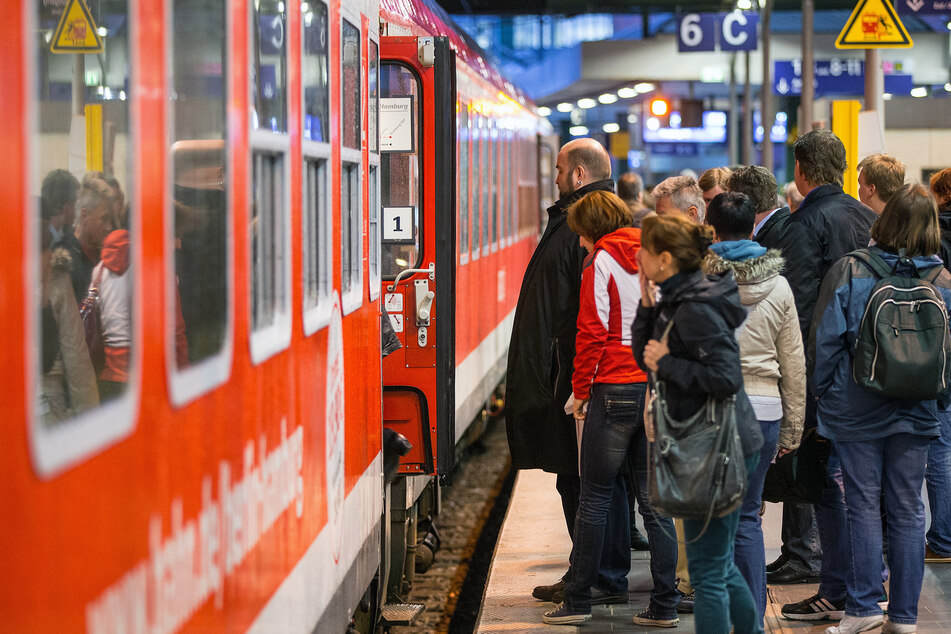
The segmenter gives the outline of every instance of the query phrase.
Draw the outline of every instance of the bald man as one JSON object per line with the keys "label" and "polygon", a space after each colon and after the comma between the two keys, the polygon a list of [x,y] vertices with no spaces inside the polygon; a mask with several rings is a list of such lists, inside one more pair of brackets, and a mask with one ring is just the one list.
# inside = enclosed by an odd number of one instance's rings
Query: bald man
{"label": "bald man", "polygon": [[[579,243],[578,236],[567,226],[566,213],[569,206],[591,191],[614,191],[609,155],[603,146],[592,138],[575,139],[562,147],[556,161],[556,182],[561,198],[548,209],[548,224],[525,272],[515,313],[509,352],[506,386],[507,432],[513,467],[520,469],[538,469],[557,474],[556,487],[560,495],[569,533],[573,535],[580,491],[576,429],[573,417],[565,412],[565,405],[572,393],[572,377],[582,269],[586,253]],[[610,597],[627,594],[626,572],[630,565],[629,543],[619,544],[620,540],[606,540],[596,589]],[[612,500],[612,507],[623,510],[623,515],[610,513],[606,534],[621,534],[628,521],[626,496],[623,489]],[[554,584],[535,588],[533,595],[539,599],[549,601],[563,595],[564,584],[562,580]],[[618,516],[623,526],[616,526],[612,523]]]}

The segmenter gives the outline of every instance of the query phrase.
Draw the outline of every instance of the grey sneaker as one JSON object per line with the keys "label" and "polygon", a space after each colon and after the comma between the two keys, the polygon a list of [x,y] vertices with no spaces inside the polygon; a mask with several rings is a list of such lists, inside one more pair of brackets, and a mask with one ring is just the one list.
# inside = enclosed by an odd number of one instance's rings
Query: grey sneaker
{"label": "grey sneaker", "polygon": [[633,623],[638,625],[670,628],[677,627],[680,621],[679,617],[675,615],[671,618],[667,618],[660,616],[654,612],[651,607],[633,616]]}

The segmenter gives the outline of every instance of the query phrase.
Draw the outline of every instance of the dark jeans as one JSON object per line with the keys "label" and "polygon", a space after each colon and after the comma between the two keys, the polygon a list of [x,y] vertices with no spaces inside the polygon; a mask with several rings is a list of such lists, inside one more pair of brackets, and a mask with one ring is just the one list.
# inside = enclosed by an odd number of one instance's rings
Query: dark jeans
{"label": "dark jeans", "polygon": [[[597,579],[594,586],[603,591],[613,594],[618,594],[627,590],[626,576],[630,569],[629,527],[628,529],[628,541],[624,544],[608,542],[602,550]],[[569,534],[573,542],[581,488],[581,478],[576,474],[558,474],[556,480],[556,489],[560,494]],[[619,534],[627,520],[620,518],[619,511],[610,513],[607,518],[605,528],[607,534]],[[625,488],[613,490],[611,501],[612,510],[626,508],[627,501]]]}
{"label": "dark jeans", "polygon": [[[758,634],[763,632],[762,620],[747,583],[734,562],[734,546],[741,510],[737,509],[726,516],[711,519],[706,530],[698,541],[691,543],[704,529],[705,520],[684,520],[684,530],[691,583],[696,593],[694,605],[694,627],[696,632],[706,634],[729,634],[732,628],[737,634]],[[748,487],[755,474],[760,452],[755,452],[745,458]]]}
{"label": "dark jeans", "polygon": [[801,573],[818,576],[821,565],[821,552],[814,508],[812,504],[803,504],[783,503],[781,536],[782,542],[781,553],[787,557],[787,565]]}
{"label": "dark jeans", "polygon": [[[643,423],[643,409],[646,384],[597,384],[593,386],[583,433],[581,452],[582,490],[576,523],[565,601],[570,610],[590,611],[590,589],[595,583],[597,574],[596,565],[609,548],[624,548],[625,568],[622,587],[612,588],[598,586],[600,590],[614,594],[627,592],[626,575],[630,568],[630,527],[626,495],[621,471],[630,449],[636,456],[636,493],[651,549],[651,572],[653,583],[651,606],[661,618],[674,618],[679,597],[675,587],[676,543],[662,532],[674,535],[673,522],[668,518],[655,518],[647,498],[647,443]],[[611,518],[617,521],[616,528],[610,526]],[[619,490],[622,502],[617,504]]]}
{"label": "dark jeans", "polygon": [[941,423],[939,437],[932,440],[929,445],[925,475],[931,518],[931,524],[927,534],[927,543],[933,552],[942,556],[951,556],[951,411],[940,411],[939,416]]}
{"label": "dark jeans", "polygon": [[754,602],[758,610],[758,623],[762,629],[767,599],[764,538],[762,528],[762,519],[759,513],[762,502],[762,494],[767,470],[776,452],[781,420],[759,421],[765,442],[760,450],[759,460],[753,472],[749,474],[747,490],[741,507],[739,521],[734,544],[734,562],[749,586]]}
{"label": "dark jeans", "polygon": [[920,495],[925,473],[925,465],[930,438],[918,435],[901,433],[879,439],[847,442],[836,441],[835,447],[841,462],[848,513],[848,524],[852,559],[847,584],[846,614],[853,616],[868,616],[881,614],[881,609],[877,604],[881,591],[880,577],[882,542],[880,500],[883,491],[888,519],[888,562],[891,575],[888,621],[900,624],[914,624],[917,620],[917,610],[924,572],[924,507]]}

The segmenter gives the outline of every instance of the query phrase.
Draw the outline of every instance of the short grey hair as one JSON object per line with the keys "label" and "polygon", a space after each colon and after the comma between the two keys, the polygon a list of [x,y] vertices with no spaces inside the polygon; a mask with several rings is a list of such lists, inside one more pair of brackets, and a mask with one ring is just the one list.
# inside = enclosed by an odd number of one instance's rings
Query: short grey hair
{"label": "short grey hair", "polygon": [[685,213],[692,205],[698,209],[698,223],[703,224],[705,217],[705,211],[706,207],[703,198],[703,192],[695,179],[688,176],[674,176],[663,181],[652,190],[651,194],[656,202],[663,198],[669,198],[672,205]]}

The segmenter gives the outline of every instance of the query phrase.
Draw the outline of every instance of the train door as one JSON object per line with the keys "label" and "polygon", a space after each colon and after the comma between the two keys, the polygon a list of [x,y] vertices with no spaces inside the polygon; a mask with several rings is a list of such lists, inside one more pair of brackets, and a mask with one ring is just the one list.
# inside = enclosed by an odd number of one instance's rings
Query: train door
{"label": "train door", "polygon": [[448,475],[454,463],[455,363],[454,296],[456,251],[455,202],[455,59],[446,37],[381,37],[379,125],[381,160],[381,260],[385,309],[403,347],[383,359],[384,406],[384,426],[404,435],[414,447],[402,460],[399,471],[404,474]]}

